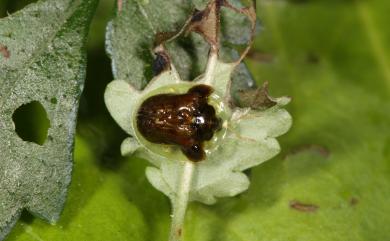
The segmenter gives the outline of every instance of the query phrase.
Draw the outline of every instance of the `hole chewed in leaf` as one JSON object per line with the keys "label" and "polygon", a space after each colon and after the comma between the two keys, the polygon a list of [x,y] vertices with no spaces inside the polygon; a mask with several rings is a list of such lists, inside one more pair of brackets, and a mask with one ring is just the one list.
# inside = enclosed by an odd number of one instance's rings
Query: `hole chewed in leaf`
{"label": "hole chewed in leaf", "polygon": [[47,116],[46,111],[40,102],[36,101],[31,102],[23,105],[16,109],[12,116],[13,121],[15,125],[15,130],[18,136],[25,141],[33,142],[39,145],[43,145],[47,138],[48,130],[50,126],[50,122]]}

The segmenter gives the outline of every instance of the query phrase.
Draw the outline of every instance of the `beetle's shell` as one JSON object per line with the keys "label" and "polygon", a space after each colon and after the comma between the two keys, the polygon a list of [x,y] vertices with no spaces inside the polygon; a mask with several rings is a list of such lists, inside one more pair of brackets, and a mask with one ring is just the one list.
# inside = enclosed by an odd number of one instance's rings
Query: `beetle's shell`
{"label": "beetle's shell", "polygon": [[205,152],[203,148],[203,142],[211,139],[215,132],[221,128],[221,121],[216,115],[214,107],[208,103],[208,96],[213,92],[212,88],[206,85],[196,85],[190,89],[184,94],[162,94],[151,96],[142,103],[137,114],[137,126],[139,131],[143,136],[147,140],[154,143],[178,145],[186,156],[193,161],[199,161],[205,159]]}

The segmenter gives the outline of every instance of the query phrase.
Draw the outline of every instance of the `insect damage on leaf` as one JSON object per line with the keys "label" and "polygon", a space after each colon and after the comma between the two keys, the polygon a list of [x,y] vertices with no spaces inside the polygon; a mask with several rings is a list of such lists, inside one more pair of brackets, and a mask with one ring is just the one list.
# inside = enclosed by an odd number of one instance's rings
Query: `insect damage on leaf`
{"label": "insect damage on leaf", "polygon": [[[147,168],[147,177],[153,185],[174,200],[177,186],[186,161],[190,159],[197,159],[185,152],[181,153],[179,148],[168,144],[177,144],[183,147],[183,143],[198,144],[193,138],[192,132],[197,131],[194,125],[189,130],[184,120],[183,125],[187,128],[180,128],[179,120],[180,116],[175,110],[180,110],[182,102],[181,98],[188,95],[194,87],[201,85],[209,85],[214,89],[214,93],[209,96],[209,101],[215,109],[215,115],[222,121],[211,121],[210,130],[216,130],[219,125],[223,129],[214,133],[206,131],[204,147],[205,160],[196,164],[194,181],[191,183],[189,199],[199,201],[209,204],[216,202],[216,197],[233,196],[247,189],[250,181],[242,171],[269,159],[279,152],[279,146],[274,138],[288,131],[291,124],[291,116],[281,107],[289,102],[289,98],[272,98],[267,95],[266,85],[256,99],[263,98],[260,104],[261,110],[235,107],[230,106],[231,75],[242,58],[235,62],[225,63],[211,56],[219,51],[219,44],[215,43],[219,20],[219,11],[222,6],[244,14],[250,18],[253,32],[255,27],[254,10],[249,8],[237,9],[232,6],[226,1],[211,1],[205,10],[195,12],[186,23],[183,29],[175,34],[157,34],[158,56],[164,56],[163,61],[164,68],[142,91],[138,90],[126,80],[116,80],[108,85],[105,95],[105,102],[112,116],[124,130],[132,135],[122,143],[122,155],[138,154],[150,160],[155,166]],[[177,72],[164,45],[166,41],[170,41],[179,34],[191,32],[196,29],[215,50],[210,52],[209,63],[204,75],[200,76],[191,82],[183,81]],[[196,117],[182,119],[192,122],[197,121]],[[208,21],[216,26],[207,26],[200,24]],[[204,28],[210,28],[214,35]],[[243,52],[243,56],[247,53],[249,47]],[[167,68],[165,63],[169,63],[171,68]],[[179,135],[178,129],[183,132]]]}
{"label": "insect damage on leaf", "polygon": [[[167,35],[171,34],[170,37],[164,36],[164,40],[171,37],[177,33],[177,27],[186,21],[193,11],[195,2],[178,0],[162,1],[154,3],[150,1],[146,4],[142,4],[134,0],[118,1],[117,14],[114,19],[110,21],[107,27],[106,38],[106,50],[112,60],[112,67],[114,78],[124,80],[131,84],[138,89],[144,88],[149,81],[153,73],[151,49],[160,44],[155,34]],[[209,51],[209,47],[207,43],[199,40],[199,37],[194,34],[189,34],[187,38],[179,41],[173,41],[166,46],[177,71],[183,80],[190,80],[197,76],[201,70],[206,66],[207,59],[205,54]],[[254,85],[254,80],[243,63],[234,73],[232,90],[246,88]],[[234,22],[230,25],[235,27],[228,32],[232,35],[226,42],[230,43],[244,36],[249,37],[247,22]],[[220,52],[227,60],[231,60],[237,56],[237,52],[233,48],[226,44]],[[236,6],[239,0],[231,0]],[[221,18],[225,21],[224,16]]]}
{"label": "insect damage on leaf", "polygon": [[219,44],[219,35],[220,27],[219,23],[220,19],[220,10],[222,1],[212,1],[205,9],[201,11],[196,9],[191,19],[188,27],[186,31],[188,35],[188,33],[193,31],[202,35],[212,48],[218,48]]}
{"label": "insect damage on leaf", "polygon": [[[268,102],[272,99],[258,95],[257,99],[263,98],[261,105],[266,108],[259,110],[252,108],[241,108],[232,106],[231,90],[232,86],[231,77],[234,70],[249,51],[254,36],[237,61],[228,63],[221,61],[219,54],[221,48],[219,38],[220,11],[222,6],[247,16],[250,21],[252,35],[254,34],[256,23],[255,11],[253,7],[237,9],[227,1],[211,0],[205,9],[195,11],[180,31],[157,34],[155,51],[157,55],[155,62],[159,73],[141,91],[128,80],[115,80],[108,85],[105,94],[105,102],[111,115],[124,130],[132,136],[123,141],[121,148],[123,155],[140,155],[154,164],[146,170],[147,177],[154,187],[166,194],[171,199],[173,212],[170,241],[181,241],[181,233],[188,201],[197,201],[213,205],[218,197],[234,196],[246,190],[249,185],[249,179],[242,171],[264,162],[278,153],[280,149],[275,138],[289,130],[291,123],[291,116],[281,107],[289,102],[289,98],[275,98],[271,106]],[[209,55],[204,73],[192,81],[183,81],[169,55],[170,51],[166,49],[167,43],[186,33],[194,32],[200,34],[209,45]],[[263,89],[263,95],[267,93]]]}
{"label": "insect damage on leaf", "polygon": [[243,90],[242,90],[235,94],[237,95],[238,105],[243,108],[248,107],[252,108],[253,109],[257,109],[262,110],[270,108],[276,105],[278,103],[269,95],[268,90],[268,82],[265,82],[262,86],[255,89]]}
{"label": "insect damage on leaf", "polygon": [[[46,0],[28,6],[22,10],[0,20],[0,53],[4,58],[0,57],[0,151],[1,155],[0,166],[0,241],[5,237],[17,220],[24,208],[38,217],[52,223],[57,222],[65,201],[67,189],[71,178],[73,145],[77,110],[84,79],[85,57],[83,51],[90,18],[96,6],[97,0],[74,1],[66,0],[62,1]],[[40,124],[45,123],[50,123],[50,127],[42,126],[42,134],[30,129]]]}

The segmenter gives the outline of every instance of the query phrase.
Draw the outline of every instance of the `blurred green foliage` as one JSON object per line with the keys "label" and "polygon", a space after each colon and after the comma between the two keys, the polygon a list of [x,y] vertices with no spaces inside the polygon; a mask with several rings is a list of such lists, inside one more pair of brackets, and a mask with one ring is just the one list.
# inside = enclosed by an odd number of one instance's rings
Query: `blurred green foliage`
{"label": "blurred green foliage", "polygon": [[[385,228],[390,222],[390,135],[390,34],[388,10],[390,2],[386,0],[364,1],[294,0],[257,0],[258,11],[263,27],[246,62],[258,83],[269,80],[272,95],[290,95],[294,99],[288,108],[295,120],[292,131],[280,139],[283,152],[280,156],[252,170],[250,190],[239,197],[223,200],[212,206],[192,204],[188,214],[184,240],[209,241],[307,240],[326,241],[390,240],[390,234]],[[122,158],[119,153],[119,146],[125,135],[113,121],[106,110],[103,101],[104,88],[112,78],[109,61],[104,52],[104,32],[106,23],[113,12],[114,0],[102,0],[94,20],[89,40],[87,78],[79,115],[74,172],[68,200],[62,218],[57,226],[51,226],[25,213],[7,240],[130,240],[135,241],[150,240],[166,240],[169,227],[169,202],[162,194],[152,188],[145,178],[144,172],[147,162],[140,159]],[[1,0],[0,4],[1,14],[5,12],[4,7],[23,1]],[[305,205],[316,206],[315,210],[308,211],[304,209]],[[298,206],[291,204],[298,201]]]}

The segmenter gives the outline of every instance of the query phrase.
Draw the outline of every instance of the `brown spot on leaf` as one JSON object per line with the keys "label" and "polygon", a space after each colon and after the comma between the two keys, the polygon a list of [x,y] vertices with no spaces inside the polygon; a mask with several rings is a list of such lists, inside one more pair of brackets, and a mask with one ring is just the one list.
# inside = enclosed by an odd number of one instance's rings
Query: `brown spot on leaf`
{"label": "brown spot on leaf", "polygon": [[182,235],[182,229],[180,228],[178,229],[177,230],[177,237],[181,237]]}
{"label": "brown spot on leaf", "polygon": [[258,51],[250,51],[247,56],[251,59],[258,62],[266,63],[270,63],[274,62],[275,56],[269,53],[266,53]]}
{"label": "brown spot on leaf", "polygon": [[170,40],[175,38],[180,31],[175,31],[177,32],[159,32],[155,35],[154,46],[158,47],[158,46],[162,45],[166,42]]}
{"label": "brown spot on leaf", "polygon": [[328,158],[330,154],[330,150],[325,147],[317,144],[304,144],[306,145],[302,145],[291,150],[285,157],[286,158],[291,155],[295,155],[302,152],[308,151],[312,151],[316,152],[322,156],[326,158]]}
{"label": "brown spot on leaf", "polygon": [[10,57],[10,52],[7,47],[7,46],[0,44],[0,52],[6,60],[7,59]]}
{"label": "brown spot on leaf", "polygon": [[356,197],[352,197],[350,200],[350,202],[349,202],[351,206],[356,206],[357,205],[359,201]]}
{"label": "brown spot on leaf", "polygon": [[123,7],[123,0],[117,0],[117,6],[118,12],[121,12]]}
{"label": "brown spot on leaf", "polygon": [[276,105],[278,103],[269,95],[268,90],[268,82],[265,82],[262,87],[243,91],[239,91],[237,94],[238,98],[238,105],[243,108],[245,107],[249,107],[253,109],[257,109],[264,110]]}
{"label": "brown spot on leaf", "polygon": [[309,212],[311,213],[316,212],[319,207],[320,206],[318,206],[314,204],[309,204],[303,203],[295,200],[291,200],[289,204],[290,208],[294,209],[301,212]]}
{"label": "brown spot on leaf", "polygon": [[320,62],[319,56],[317,54],[310,52],[309,54],[308,52],[306,59],[307,63],[316,64]]}

